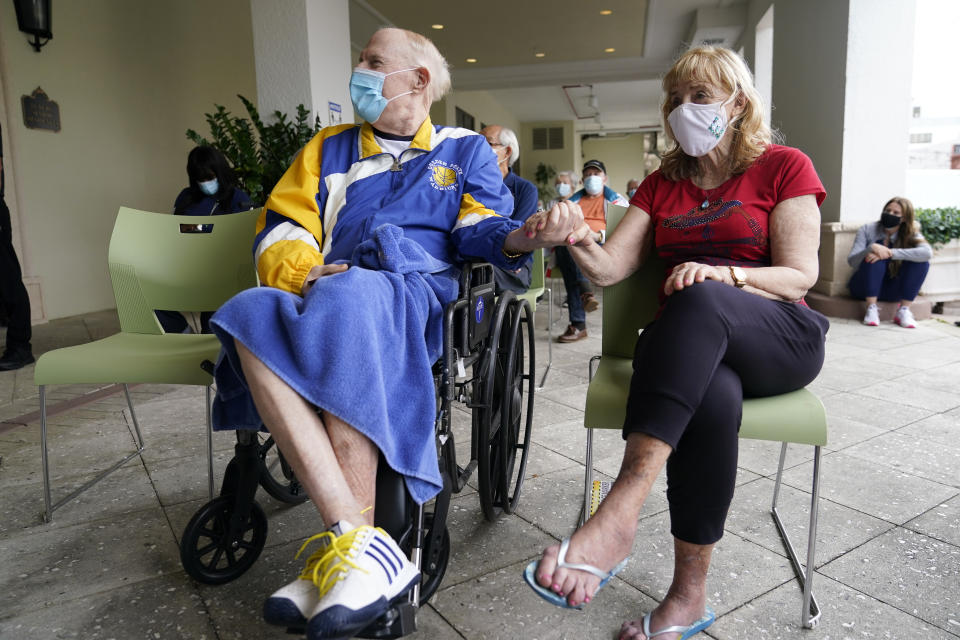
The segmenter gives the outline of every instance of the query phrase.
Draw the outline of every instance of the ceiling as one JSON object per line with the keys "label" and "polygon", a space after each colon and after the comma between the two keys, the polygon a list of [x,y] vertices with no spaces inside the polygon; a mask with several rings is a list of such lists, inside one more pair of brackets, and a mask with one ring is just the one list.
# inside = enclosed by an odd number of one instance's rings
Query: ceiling
{"label": "ceiling", "polygon": [[358,52],[376,29],[390,24],[430,36],[451,65],[454,91],[486,90],[521,121],[576,119],[580,131],[617,131],[650,129],[659,126],[660,78],[686,43],[712,42],[736,48],[746,21],[746,3],[733,0],[600,0],[594,4],[577,0],[486,0],[481,3],[452,2],[445,0],[350,0],[352,46]]}

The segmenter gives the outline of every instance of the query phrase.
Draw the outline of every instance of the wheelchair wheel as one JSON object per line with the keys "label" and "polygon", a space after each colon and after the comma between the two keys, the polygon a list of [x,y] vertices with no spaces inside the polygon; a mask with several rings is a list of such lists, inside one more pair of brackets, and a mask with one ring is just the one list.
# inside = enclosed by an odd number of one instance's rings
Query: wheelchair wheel
{"label": "wheelchair wheel", "polygon": [[185,528],[180,545],[181,562],[188,575],[201,583],[217,585],[232,581],[248,570],[259,556],[265,545],[267,532],[267,518],[260,506],[254,502],[246,522],[240,523],[237,531],[231,534],[231,522],[234,511],[234,496],[228,495],[218,497],[204,505],[193,517]]}
{"label": "wheelchair wheel", "polygon": [[[518,504],[528,458],[534,403],[535,359],[533,318],[528,301],[517,300],[514,305],[504,366],[500,408],[500,427],[498,441],[499,471],[497,501],[506,513],[512,513]],[[524,354],[530,354],[525,363]]]}
{"label": "wheelchair wheel", "polygon": [[308,499],[307,492],[297,480],[292,470],[280,452],[271,435],[262,441],[259,446],[258,455],[261,463],[260,470],[259,483],[269,495],[280,501],[291,504],[300,504]]}
{"label": "wheelchair wheel", "polygon": [[[481,505],[485,518],[492,521],[503,511],[512,512],[519,500],[519,494],[526,466],[532,420],[534,371],[533,328],[528,303],[504,294],[496,311],[504,311],[495,317],[491,337],[490,361],[486,376],[481,379],[483,404],[477,415],[478,461],[478,480]],[[524,373],[525,353],[529,353],[529,367]],[[525,413],[524,392],[527,396]],[[521,331],[526,324],[527,332]]]}

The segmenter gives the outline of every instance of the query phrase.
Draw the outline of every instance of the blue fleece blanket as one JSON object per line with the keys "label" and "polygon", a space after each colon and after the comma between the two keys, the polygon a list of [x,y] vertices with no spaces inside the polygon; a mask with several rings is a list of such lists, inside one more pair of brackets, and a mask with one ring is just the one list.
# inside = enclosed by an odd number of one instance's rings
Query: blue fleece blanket
{"label": "blue fleece blanket", "polygon": [[216,429],[259,429],[261,424],[243,378],[233,340],[238,340],[310,403],[337,416],[370,438],[383,453],[388,464],[405,478],[410,493],[419,504],[433,497],[441,488],[434,440],[435,396],[431,366],[442,354],[442,309],[457,296],[456,270],[427,253],[420,245],[404,237],[402,228],[384,224],[355,249],[348,271],[319,278],[304,298],[268,286],[244,291],[227,302],[211,319],[211,326],[225,346],[215,372],[218,389],[213,418]]}

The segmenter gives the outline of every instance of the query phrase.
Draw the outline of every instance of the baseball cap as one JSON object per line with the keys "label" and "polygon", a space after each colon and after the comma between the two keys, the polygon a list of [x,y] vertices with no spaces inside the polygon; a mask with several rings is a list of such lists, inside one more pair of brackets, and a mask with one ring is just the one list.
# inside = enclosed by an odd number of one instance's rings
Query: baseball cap
{"label": "baseball cap", "polygon": [[589,168],[596,168],[606,173],[605,165],[600,161],[596,159],[591,159],[586,162],[583,166],[582,172],[585,171]]}

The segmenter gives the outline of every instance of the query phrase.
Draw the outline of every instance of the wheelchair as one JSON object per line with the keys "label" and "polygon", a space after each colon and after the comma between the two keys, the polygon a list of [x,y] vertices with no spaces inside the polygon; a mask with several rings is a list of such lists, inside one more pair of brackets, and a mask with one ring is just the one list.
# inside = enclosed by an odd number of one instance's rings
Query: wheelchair
{"label": "wheelchair", "polygon": [[[357,637],[396,638],[416,631],[416,610],[437,591],[447,567],[451,545],[446,523],[452,493],[460,493],[475,471],[482,515],[492,522],[502,513],[512,513],[519,503],[529,451],[534,407],[535,360],[533,315],[529,303],[507,290],[497,295],[491,264],[468,264],[460,274],[459,297],[444,309],[443,354],[433,367],[437,405],[435,420],[436,447],[443,488],[432,502],[418,506],[407,493],[402,477],[390,468],[381,457],[376,482],[375,524],[390,533],[421,572],[421,582]],[[257,559],[266,544],[267,517],[254,498],[259,485],[274,498],[292,505],[304,502],[308,497],[268,434],[238,430],[234,457],[228,464],[219,496],[200,508],[185,527],[180,546],[181,563],[189,576],[204,584],[222,584],[240,577]],[[456,402],[470,410],[471,447],[469,463],[460,467],[456,457],[453,417]]]}

